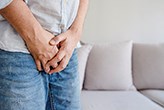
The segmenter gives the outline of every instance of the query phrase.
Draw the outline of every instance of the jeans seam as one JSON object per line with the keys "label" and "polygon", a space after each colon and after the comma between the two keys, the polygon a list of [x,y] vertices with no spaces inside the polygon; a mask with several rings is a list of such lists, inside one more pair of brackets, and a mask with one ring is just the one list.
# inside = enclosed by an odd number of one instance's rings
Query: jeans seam
{"label": "jeans seam", "polygon": [[53,95],[51,92],[51,87],[49,87],[50,89],[49,95],[50,99],[50,102],[51,110],[55,110],[54,106],[54,102]]}

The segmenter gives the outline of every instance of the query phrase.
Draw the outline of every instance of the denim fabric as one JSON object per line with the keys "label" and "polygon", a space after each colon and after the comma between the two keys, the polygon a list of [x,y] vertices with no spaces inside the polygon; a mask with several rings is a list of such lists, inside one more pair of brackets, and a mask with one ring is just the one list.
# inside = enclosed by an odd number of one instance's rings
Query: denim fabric
{"label": "denim fabric", "polygon": [[32,56],[29,54],[18,52],[11,52],[0,50],[0,110],[80,110],[80,93],[79,84],[77,62],[77,57],[76,48],[67,66],[63,71],[49,75],[44,72],[38,72]]}
{"label": "denim fabric", "polygon": [[45,94],[46,92],[44,88],[44,84],[42,74],[40,74],[37,70],[34,62],[33,59],[30,54],[18,53],[9,52],[0,50],[0,110],[44,110],[45,108]]}
{"label": "denim fabric", "polygon": [[71,58],[68,65],[67,66],[63,71],[56,73],[55,73],[51,75],[46,75],[46,78],[49,83],[49,85],[47,85],[48,90],[49,88],[48,96],[49,96],[48,98],[46,110],[80,110],[80,93],[79,80],[78,67],[77,54],[77,50],[75,49]]}

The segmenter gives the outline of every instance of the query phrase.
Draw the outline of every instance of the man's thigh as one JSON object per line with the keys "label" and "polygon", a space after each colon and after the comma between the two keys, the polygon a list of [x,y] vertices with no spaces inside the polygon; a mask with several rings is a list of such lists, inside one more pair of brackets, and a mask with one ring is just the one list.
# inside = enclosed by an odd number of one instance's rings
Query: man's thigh
{"label": "man's thigh", "polygon": [[30,54],[21,53],[15,52],[9,52],[1,50],[0,51],[0,110],[45,110],[45,92],[42,75],[37,71],[34,61]]}
{"label": "man's thigh", "polygon": [[50,83],[49,86],[49,98],[47,104],[47,110],[80,110],[80,97],[79,80],[78,67],[77,54],[76,50],[75,50],[67,66],[63,71],[56,73],[53,74],[49,76]]}

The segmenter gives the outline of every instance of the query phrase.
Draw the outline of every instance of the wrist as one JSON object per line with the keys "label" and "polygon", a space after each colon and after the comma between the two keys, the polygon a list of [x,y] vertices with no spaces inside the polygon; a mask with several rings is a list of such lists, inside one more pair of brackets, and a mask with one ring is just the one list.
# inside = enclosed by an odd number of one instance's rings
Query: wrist
{"label": "wrist", "polygon": [[82,32],[82,27],[78,26],[80,27],[72,26],[71,26],[69,30],[75,34],[79,37],[81,36]]}
{"label": "wrist", "polygon": [[22,30],[22,32],[20,32],[21,36],[22,36],[26,43],[33,43],[39,40],[40,36],[44,29],[40,26],[36,25],[33,25],[32,27],[28,29]]}
{"label": "wrist", "polygon": [[70,30],[73,35],[69,37],[72,37],[72,41],[74,42],[74,49],[77,45],[77,44],[79,41],[81,37],[82,32],[82,28],[71,27]]}

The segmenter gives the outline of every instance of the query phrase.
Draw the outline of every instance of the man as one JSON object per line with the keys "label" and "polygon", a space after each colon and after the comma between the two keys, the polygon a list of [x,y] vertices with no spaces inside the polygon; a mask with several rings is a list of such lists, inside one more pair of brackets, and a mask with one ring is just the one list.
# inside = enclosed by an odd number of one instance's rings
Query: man
{"label": "man", "polygon": [[82,31],[85,15],[87,10],[88,0],[25,0],[27,1],[19,0],[0,0],[0,12],[1,16],[0,27],[0,72],[0,110],[46,110],[68,110],[80,110],[80,96],[78,75],[77,64],[77,56],[75,47],[80,38]]}

